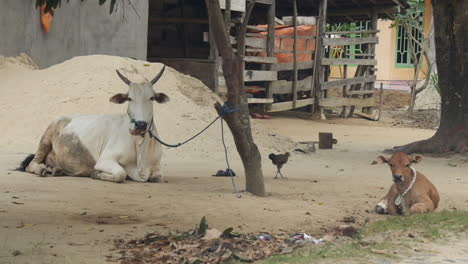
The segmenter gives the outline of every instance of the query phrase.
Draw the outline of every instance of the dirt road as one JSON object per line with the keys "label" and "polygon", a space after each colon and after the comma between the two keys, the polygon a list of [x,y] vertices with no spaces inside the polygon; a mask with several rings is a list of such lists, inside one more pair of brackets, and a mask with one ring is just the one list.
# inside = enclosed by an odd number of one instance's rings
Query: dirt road
{"label": "dirt road", "polygon": [[[319,235],[324,229],[341,224],[341,219],[345,216],[354,215],[359,223],[384,218],[367,212],[386,191],[392,181],[386,165],[369,165],[382,149],[431,136],[434,131],[413,129],[355,125],[352,121],[340,121],[322,122],[276,117],[271,120],[261,121],[275,134],[287,135],[296,140],[317,140],[319,131],[333,132],[338,141],[335,149],[308,155],[294,154],[282,171],[289,180],[273,180],[275,169],[269,162],[263,164],[269,196],[265,198],[254,197],[245,193],[241,199],[235,198],[228,178],[210,177],[217,169],[226,169],[222,159],[208,160],[199,160],[195,157],[182,159],[166,150],[164,167],[169,184],[147,184],[128,182],[121,184],[98,181],[87,178],[58,177],[40,178],[29,174],[11,171],[26,154],[9,151],[0,153],[0,263],[102,263],[107,257],[118,255],[110,250],[114,239],[127,239],[137,237],[153,231],[166,232],[173,230],[185,230],[195,227],[202,217],[206,216],[211,226],[220,230],[231,226],[242,232],[287,230],[291,232],[302,230]],[[441,195],[440,209],[468,209],[466,191],[468,186],[467,163],[461,158],[435,158],[427,157],[416,167],[425,173],[436,185]],[[239,159],[233,159],[233,168],[240,175],[236,181],[244,190],[244,179]],[[34,151],[36,146],[30,146],[30,152]],[[237,155],[231,150],[231,156]]]}

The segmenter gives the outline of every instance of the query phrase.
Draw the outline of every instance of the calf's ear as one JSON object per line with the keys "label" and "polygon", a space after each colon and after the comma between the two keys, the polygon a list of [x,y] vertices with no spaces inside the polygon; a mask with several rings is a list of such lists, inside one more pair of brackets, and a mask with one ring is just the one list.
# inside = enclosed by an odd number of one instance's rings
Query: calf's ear
{"label": "calf's ear", "polygon": [[121,93],[117,94],[113,96],[109,99],[109,101],[117,104],[121,104],[124,103],[129,100],[128,95],[129,94],[124,94]]}
{"label": "calf's ear", "polygon": [[413,156],[411,159],[411,162],[414,163],[418,163],[422,160],[422,156],[418,155],[415,155],[417,156]]}
{"label": "calf's ear", "polygon": [[166,94],[162,93],[155,93],[153,97],[150,99],[159,103],[165,103],[169,101],[170,101],[170,99]]}
{"label": "calf's ear", "polygon": [[384,156],[379,156],[378,155],[377,160],[379,160],[383,163],[388,163],[387,157],[386,159]]}

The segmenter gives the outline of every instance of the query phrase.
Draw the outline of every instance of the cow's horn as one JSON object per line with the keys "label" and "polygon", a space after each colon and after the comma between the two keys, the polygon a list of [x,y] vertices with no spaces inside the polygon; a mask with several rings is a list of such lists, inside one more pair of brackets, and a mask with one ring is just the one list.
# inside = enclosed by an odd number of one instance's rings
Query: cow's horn
{"label": "cow's horn", "polygon": [[130,85],[131,82],[117,70],[116,71],[121,80],[127,84],[128,85]]}
{"label": "cow's horn", "polygon": [[158,74],[151,82],[152,85],[154,85],[160,78],[165,70],[165,66],[164,64],[162,69]]}

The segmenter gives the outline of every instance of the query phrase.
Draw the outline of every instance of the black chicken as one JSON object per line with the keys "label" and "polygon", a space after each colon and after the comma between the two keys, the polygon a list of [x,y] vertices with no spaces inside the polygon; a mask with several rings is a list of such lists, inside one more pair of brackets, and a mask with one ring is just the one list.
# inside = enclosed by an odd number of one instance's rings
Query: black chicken
{"label": "black chicken", "polygon": [[281,170],[282,166],[288,162],[288,158],[290,157],[290,153],[288,152],[287,152],[283,154],[274,154],[272,152],[269,156],[269,159],[272,160],[273,165],[276,165],[277,167],[277,172],[274,178],[275,179],[279,178],[278,177],[278,174],[280,174],[281,178],[286,178],[282,175]]}

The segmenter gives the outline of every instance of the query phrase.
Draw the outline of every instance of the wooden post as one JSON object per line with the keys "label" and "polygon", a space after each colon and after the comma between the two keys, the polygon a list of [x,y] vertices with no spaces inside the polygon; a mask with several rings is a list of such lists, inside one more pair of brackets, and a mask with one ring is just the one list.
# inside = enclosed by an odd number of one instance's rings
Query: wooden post
{"label": "wooden post", "polygon": [[[345,106],[343,106],[342,111],[340,115],[341,118],[347,118],[347,107]],[[343,67],[343,79],[347,79],[347,76],[348,66],[346,63]],[[344,85],[342,89],[342,94],[343,98],[346,98],[347,96],[347,85]],[[344,54],[347,54],[347,50],[348,50],[347,46],[344,46]]]}
{"label": "wooden post", "polygon": [[292,86],[293,98],[293,109],[296,108],[297,96],[297,81],[298,77],[297,58],[297,0],[293,0],[293,21],[294,33],[293,54],[293,82]]}
{"label": "wooden post", "polygon": [[[267,56],[270,57],[274,57],[275,37],[275,16],[276,14],[275,9],[276,7],[275,0],[271,0],[271,3],[269,7],[268,16],[268,25],[267,46]],[[272,84],[270,81],[267,86],[266,93],[266,98],[273,98],[273,95]],[[267,107],[267,111],[271,109],[271,104],[270,103]],[[268,69],[271,70],[272,65],[268,65]]]}
{"label": "wooden post", "polygon": [[[377,30],[378,15],[376,10],[377,9],[373,8],[371,16],[370,30]],[[375,54],[376,47],[376,43],[370,43],[369,46],[369,53],[371,54]],[[366,114],[371,114],[375,111],[375,107],[370,107],[365,109]],[[376,82],[372,82],[368,84],[368,88],[369,90],[373,90]],[[367,68],[368,74],[368,75],[373,74],[375,73],[371,72],[370,67]],[[373,33],[373,37],[377,35],[377,33]],[[374,96],[372,94],[368,96],[370,97]],[[369,57],[367,58],[371,58],[373,57]],[[363,111],[364,113],[364,108]]]}
{"label": "wooden post", "polygon": [[[326,26],[327,1],[328,0],[321,0],[319,11],[319,22],[318,26],[317,47],[318,50],[316,58],[317,62],[318,78],[316,88],[317,86],[317,94],[318,98],[322,98],[322,93],[321,84],[325,79],[325,74],[324,69],[322,65],[322,60],[325,56],[325,49],[323,46],[323,40],[325,36]],[[321,115],[321,119],[326,119],[322,107],[320,107]]]}
{"label": "wooden post", "polygon": [[231,23],[231,0],[225,0],[225,6],[224,19],[225,25],[228,33],[229,35]]}

